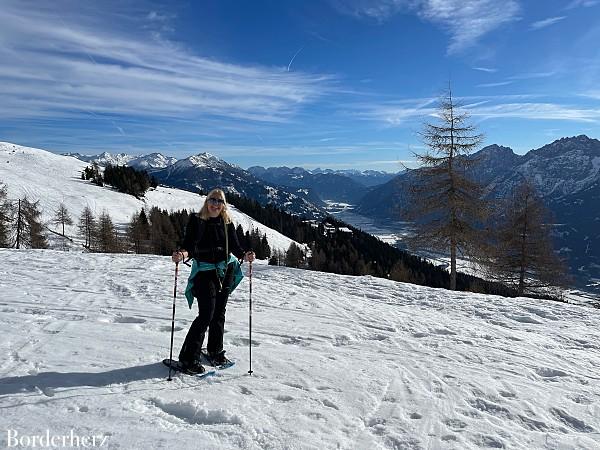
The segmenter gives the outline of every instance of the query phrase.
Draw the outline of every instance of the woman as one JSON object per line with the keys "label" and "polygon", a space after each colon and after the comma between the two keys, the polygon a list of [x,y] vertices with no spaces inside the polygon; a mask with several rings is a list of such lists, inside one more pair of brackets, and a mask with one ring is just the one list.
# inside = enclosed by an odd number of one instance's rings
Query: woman
{"label": "woman", "polygon": [[187,225],[184,240],[181,249],[173,253],[172,260],[176,263],[189,258],[194,260],[186,294],[191,307],[195,296],[197,300],[199,313],[190,327],[179,355],[179,359],[185,371],[192,374],[205,372],[199,361],[205,333],[209,329],[207,351],[212,363],[216,365],[223,365],[229,362],[223,349],[223,340],[226,306],[227,300],[234,281],[234,272],[240,268],[236,257],[252,262],[255,258],[254,252],[241,249],[234,226],[227,212],[227,205],[224,191],[215,188],[207,196],[200,213],[191,215]]}

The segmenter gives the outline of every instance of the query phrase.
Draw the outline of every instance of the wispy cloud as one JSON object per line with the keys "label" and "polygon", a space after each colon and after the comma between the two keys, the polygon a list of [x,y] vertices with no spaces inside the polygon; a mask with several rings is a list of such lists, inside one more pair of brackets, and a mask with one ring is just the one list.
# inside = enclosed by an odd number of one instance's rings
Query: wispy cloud
{"label": "wispy cloud", "polygon": [[493,68],[479,67],[473,67],[473,71],[474,70],[480,71],[488,73],[493,73],[497,72],[497,69]]}
{"label": "wispy cloud", "polygon": [[[483,120],[509,118],[527,120],[553,120],[596,123],[600,123],[600,108],[596,105],[574,105],[548,101],[536,96],[483,96],[463,98],[457,98],[458,102],[471,103],[464,107],[474,119]],[[387,103],[379,104],[375,103],[356,105],[352,114],[361,119],[378,122],[387,127],[396,127],[417,126],[425,119],[436,114],[436,108],[429,98],[426,104],[423,99],[415,99],[394,104]],[[593,98],[595,93],[591,92],[587,96]]]}
{"label": "wispy cloud", "polygon": [[440,24],[449,31],[451,38],[448,53],[454,53],[459,52],[473,45],[486,34],[498,28],[502,25],[518,19],[520,8],[516,0],[511,0],[500,2],[493,0],[427,0],[422,2],[419,14],[422,18]]}
{"label": "wispy cloud", "polygon": [[560,16],[558,17],[552,17],[538,21],[532,23],[530,27],[533,30],[537,30],[542,29],[555,24],[565,19],[568,16]]}
{"label": "wispy cloud", "polygon": [[555,71],[548,71],[546,72],[532,72],[519,74],[511,76],[507,79],[512,80],[525,80],[541,78],[546,78],[551,77],[557,74],[557,72]]}
{"label": "wispy cloud", "polygon": [[482,88],[487,88],[504,86],[512,84],[516,81],[528,80],[533,79],[546,78],[554,76],[558,72],[552,71],[547,72],[534,72],[518,74],[505,78],[505,80],[496,82],[478,84],[477,87]]}
{"label": "wispy cloud", "polygon": [[418,15],[422,19],[439,25],[450,33],[450,42],[447,53],[456,53],[472,46],[484,36],[506,23],[519,19],[520,6],[517,0],[507,0],[503,2],[492,0],[330,0],[334,7],[340,12],[358,17],[366,17],[382,22],[399,13],[410,13]]}
{"label": "wispy cloud", "polygon": [[19,117],[71,117],[87,110],[96,114],[195,119],[206,116],[223,117],[262,122],[280,122],[286,120],[305,104],[315,101],[332,86],[333,76],[287,71],[285,67],[244,66],[220,62],[197,54],[162,37],[169,16],[153,10],[120,11],[121,3],[111,3],[111,8],[94,10],[94,2],[71,8],[63,1],[52,3],[52,7],[23,7],[22,2],[3,0],[0,12],[0,58],[2,62],[0,69],[0,117],[13,119]]}
{"label": "wispy cloud", "polygon": [[587,108],[576,106],[553,103],[529,103],[526,102],[522,103],[507,103],[475,108],[469,111],[473,117],[477,117],[488,120],[489,119],[512,118],[528,120],[552,120],[596,123],[600,122],[600,108]]}
{"label": "wispy cloud", "polygon": [[574,0],[570,3],[569,3],[565,9],[571,9],[581,7],[592,7],[600,4],[600,0]]}
{"label": "wispy cloud", "polygon": [[503,81],[501,82],[488,83],[478,84],[477,87],[489,88],[490,87],[498,87],[512,84],[514,82],[512,81]]}

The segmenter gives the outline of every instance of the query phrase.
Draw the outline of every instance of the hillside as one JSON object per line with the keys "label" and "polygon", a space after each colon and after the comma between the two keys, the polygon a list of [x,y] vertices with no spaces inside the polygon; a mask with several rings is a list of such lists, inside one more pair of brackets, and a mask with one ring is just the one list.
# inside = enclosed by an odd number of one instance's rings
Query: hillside
{"label": "hillside", "polygon": [[[147,192],[144,199],[139,200],[132,196],[120,193],[108,187],[101,188],[89,182],[80,179],[81,171],[89,164],[72,157],[59,155],[42,150],[19,146],[7,143],[0,143],[0,181],[7,185],[9,198],[14,199],[27,195],[29,200],[39,200],[42,213],[42,220],[49,221],[61,202],[65,204],[75,223],[85,207],[89,206],[96,216],[107,210],[116,224],[122,226],[129,222],[133,214],[143,207],[148,210],[154,206],[170,211],[183,209],[199,211],[205,198],[191,192],[160,186],[156,189]],[[278,232],[266,227],[232,207],[231,214],[234,222],[241,225],[246,230],[258,228],[262,234],[266,234],[271,248],[286,250],[292,241]],[[77,233],[77,226],[67,227],[66,234],[74,237]]]}
{"label": "hillside", "polygon": [[[167,370],[159,361],[169,353],[174,266],[167,257],[1,249],[0,254],[0,331],[3,337],[0,343],[0,427],[26,435],[70,435],[106,437],[106,448],[315,449],[478,449],[484,447],[526,449],[591,449],[600,447],[600,386],[596,369],[600,363],[600,317],[596,310],[551,302],[450,292],[367,277],[351,277],[255,264],[253,282],[253,376],[248,376],[248,279],[233,293],[228,306],[225,347],[237,366],[202,380],[180,375],[167,383]],[[177,298],[175,346],[177,351],[195,314]],[[179,297],[187,274],[184,269],[179,282]],[[0,442],[6,446],[7,435],[3,432]]]}

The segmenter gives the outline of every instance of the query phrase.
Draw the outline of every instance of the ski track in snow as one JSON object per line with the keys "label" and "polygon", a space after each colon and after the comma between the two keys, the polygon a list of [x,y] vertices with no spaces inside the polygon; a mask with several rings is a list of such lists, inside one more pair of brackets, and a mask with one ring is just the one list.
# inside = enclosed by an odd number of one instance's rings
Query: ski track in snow
{"label": "ski track in snow", "polygon": [[[0,443],[6,445],[6,429],[16,429],[21,434],[67,434],[72,429],[81,435],[107,435],[107,448],[380,449],[465,449],[486,448],[547,449],[600,448],[600,319],[598,310],[559,303],[451,292],[367,277],[351,277],[255,264],[253,284],[253,376],[248,376],[248,279],[243,281],[228,303],[225,346],[237,365],[203,380],[177,374],[169,384],[161,360],[169,355],[174,267],[169,258],[157,256],[85,254],[76,252],[4,250],[0,250],[0,353]],[[189,268],[180,272],[176,319],[175,356],[194,317],[182,296]]]}

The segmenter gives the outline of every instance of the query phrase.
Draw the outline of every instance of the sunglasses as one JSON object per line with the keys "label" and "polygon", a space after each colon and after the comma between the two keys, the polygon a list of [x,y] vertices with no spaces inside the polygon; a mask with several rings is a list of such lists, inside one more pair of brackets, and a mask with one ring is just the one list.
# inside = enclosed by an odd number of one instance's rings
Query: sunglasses
{"label": "sunglasses", "polygon": [[224,205],[224,200],[216,198],[210,198],[206,201],[210,204],[215,206],[220,205]]}

